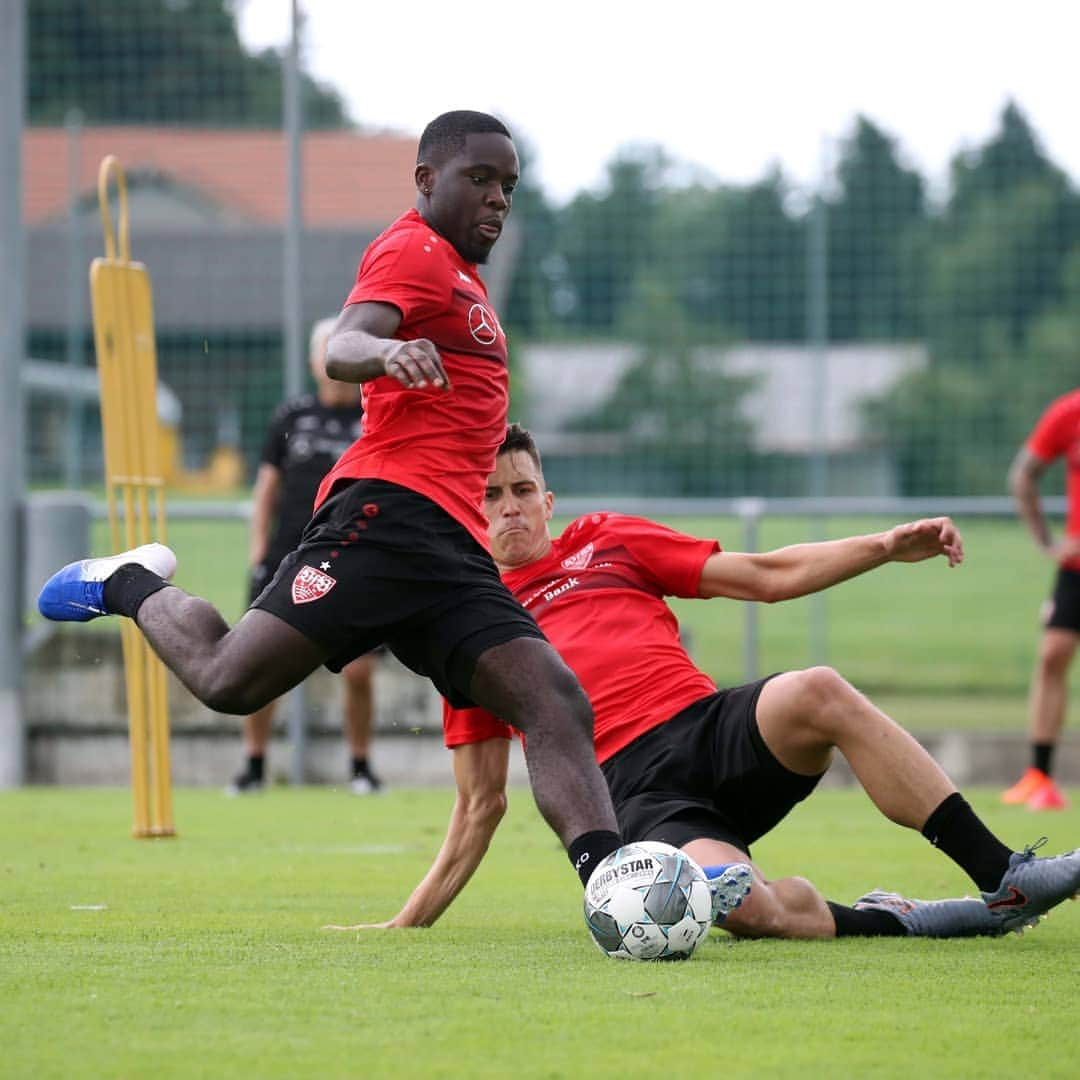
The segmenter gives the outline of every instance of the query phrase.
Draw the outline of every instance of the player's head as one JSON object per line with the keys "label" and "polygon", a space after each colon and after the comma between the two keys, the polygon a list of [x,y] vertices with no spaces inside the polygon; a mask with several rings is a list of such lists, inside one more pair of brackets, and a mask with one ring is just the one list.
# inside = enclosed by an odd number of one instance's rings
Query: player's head
{"label": "player's head", "polygon": [[488,521],[492,555],[501,568],[513,568],[525,565],[545,555],[551,546],[549,523],[552,515],[554,495],[545,488],[540,454],[530,433],[518,424],[511,424],[497,454],[495,471],[488,477],[484,500],[484,511]]}
{"label": "player's head", "polygon": [[418,198],[417,206],[424,218],[455,247],[467,262],[484,263],[500,234],[510,208],[512,193],[519,177],[519,161],[509,130],[497,118],[482,112],[460,110],[442,114],[428,124],[420,138],[415,175]]}
{"label": "player's head", "polygon": [[322,404],[332,406],[349,405],[360,402],[360,385],[338,381],[330,378],[326,370],[326,356],[328,344],[337,320],[331,317],[318,320],[312,327],[309,340],[309,364],[315,381],[318,398]]}

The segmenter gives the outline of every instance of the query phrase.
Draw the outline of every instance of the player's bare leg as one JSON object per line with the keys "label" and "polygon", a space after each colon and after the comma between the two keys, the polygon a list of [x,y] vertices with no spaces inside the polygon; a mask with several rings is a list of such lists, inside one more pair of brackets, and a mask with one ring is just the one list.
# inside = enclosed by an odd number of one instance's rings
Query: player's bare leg
{"label": "player's bare leg", "polygon": [[1077,647],[1078,635],[1070,630],[1051,627],[1043,632],[1033,680],[1029,704],[1031,740],[1036,743],[1056,743],[1063,729],[1066,715],[1068,692],[1068,673]]}
{"label": "player's bare leg", "polygon": [[271,736],[273,720],[276,711],[277,699],[244,717],[243,733],[246,761],[244,769],[226,786],[225,793],[231,796],[262,793],[265,781],[265,759]]}
{"label": "player's bare leg", "polygon": [[574,674],[547,642],[536,638],[519,638],[489,649],[479,658],[470,688],[470,697],[479,705],[526,733],[526,762],[534,798],[543,817],[573,856],[571,841],[596,832],[619,834],[608,788],[596,761],[592,741],[592,709]]}
{"label": "player's bare leg", "polygon": [[896,823],[919,830],[930,815],[956,788],[926,750],[911,736],[831,668],[821,667],[779,675],[764,685],[757,707],[757,723],[763,739],[778,761],[795,774],[818,775],[830,766],[834,747],[842,753],[866,792],[885,816]]}
{"label": "player's bare leg", "polygon": [[[751,938],[830,938],[835,936],[836,929],[833,917],[824,898],[809,881],[801,877],[790,877],[771,881],[765,878],[756,864],[750,862],[754,880],[750,891],[739,907],[729,913],[722,928],[737,936]],[[714,839],[699,838],[683,845],[682,849],[700,865],[705,866],[734,862],[747,862],[746,854],[733,845]]]}
{"label": "player's bare leg", "polygon": [[244,718],[244,740],[245,752],[250,756],[265,756],[269,742],[277,703],[276,699]]}
{"label": "player's bare leg", "polygon": [[256,609],[249,610],[231,630],[211,603],[171,586],[149,595],[137,610],[136,621],[156,653],[198,700],[217,712],[250,715],[300,683],[328,657],[327,650],[272,614]]}
{"label": "player's bare leg", "polygon": [[1002,802],[1015,805],[1025,804],[1032,810],[1061,810],[1067,808],[1068,800],[1052,778],[1053,755],[1065,724],[1068,695],[1068,675],[1080,637],[1073,630],[1057,627],[1048,627],[1043,631],[1029,695],[1029,726],[1032,760],[1019,780],[1002,794]]}
{"label": "player's bare leg", "polygon": [[372,770],[369,761],[369,756],[374,714],[374,685],[373,680],[376,661],[374,655],[366,654],[352,661],[341,670],[344,683],[344,708],[343,725],[345,738],[351,754],[353,771],[350,788],[354,794],[367,794],[379,791],[383,785]]}
{"label": "player's bare leg", "polygon": [[376,660],[370,655],[364,655],[352,661],[342,669],[342,676],[345,682],[344,705],[344,733],[352,755],[358,758],[366,758],[369,753],[374,712],[374,697],[373,674]]}

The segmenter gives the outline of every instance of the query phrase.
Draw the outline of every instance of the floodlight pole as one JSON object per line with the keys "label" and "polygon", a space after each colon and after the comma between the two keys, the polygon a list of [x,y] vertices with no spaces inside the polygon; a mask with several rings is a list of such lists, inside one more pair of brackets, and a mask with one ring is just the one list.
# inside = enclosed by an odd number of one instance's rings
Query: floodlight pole
{"label": "floodlight pole", "polygon": [[26,745],[21,698],[21,630],[23,595],[20,519],[24,493],[23,400],[21,372],[25,345],[24,254],[22,214],[22,139],[25,103],[26,0],[0,0],[0,99],[0,379],[5,390],[0,396],[0,431],[6,443],[0,475],[0,605],[0,789],[16,787],[25,781]]}
{"label": "floodlight pole", "polygon": [[[283,120],[287,159],[287,215],[284,234],[283,270],[283,344],[284,384],[287,398],[293,398],[301,392],[303,377],[302,286],[302,181],[301,158],[302,120],[300,77],[300,14],[298,0],[291,0],[290,39],[284,66]],[[304,784],[306,776],[306,694],[302,683],[290,693],[288,703],[288,727],[292,749],[291,780],[294,785]]]}

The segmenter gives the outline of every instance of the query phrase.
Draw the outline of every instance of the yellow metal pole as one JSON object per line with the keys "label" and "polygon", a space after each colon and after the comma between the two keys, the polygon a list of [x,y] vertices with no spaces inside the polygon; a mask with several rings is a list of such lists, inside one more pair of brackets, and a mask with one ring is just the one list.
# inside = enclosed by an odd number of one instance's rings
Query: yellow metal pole
{"label": "yellow metal pole", "polygon": [[[92,261],[90,276],[96,350],[99,374],[108,513],[114,547],[117,551],[165,538],[165,504],[156,403],[157,377],[151,287],[146,267],[130,259],[126,182],[120,162],[111,154],[102,161],[97,181],[103,227],[105,256]],[[139,837],[174,835],[169,748],[169,725],[165,668],[131,620],[121,627],[127,693],[134,811],[133,834]],[[118,201],[117,228],[114,232],[108,192],[110,178],[115,178]]]}

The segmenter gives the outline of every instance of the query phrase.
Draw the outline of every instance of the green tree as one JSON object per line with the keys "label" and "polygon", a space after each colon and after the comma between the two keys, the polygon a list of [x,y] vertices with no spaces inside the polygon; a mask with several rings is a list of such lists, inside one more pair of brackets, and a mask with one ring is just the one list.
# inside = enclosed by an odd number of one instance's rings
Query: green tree
{"label": "green tree", "polygon": [[672,291],[693,323],[704,330],[716,329],[744,340],[798,340],[805,330],[805,239],[803,225],[784,209],[788,192],[782,175],[776,170],[757,183],[743,187],[697,188],[664,193],[657,216],[653,244],[657,264],[670,279]]}
{"label": "green tree", "polygon": [[1063,272],[1068,256],[1080,243],[1080,203],[1074,193],[1055,178],[1031,179],[1009,190],[985,195],[973,203],[962,224],[940,230],[927,258],[926,289],[927,293],[926,324],[933,355],[944,362],[978,368],[992,352],[993,341],[1003,340],[1015,349],[1022,345],[1032,320],[1061,302],[1063,295]]}
{"label": "green tree", "polygon": [[507,301],[501,315],[508,330],[535,338],[544,336],[551,323],[554,308],[552,262],[556,241],[557,216],[538,183],[533,178],[533,147],[528,140],[515,130],[515,138],[521,165],[521,180],[514,192],[512,226],[504,243],[512,237],[514,270]]}
{"label": "green tree", "polygon": [[[281,124],[283,95],[283,58],[271,49],[250,56],[241,45],[231,4],[224,0],[120,0],[111,4],[90,0],[28,0],[28,111],[31,124],[60,124],[70,109],[77,108],[89,123],[166,123],[208,125],[274,126]],[[318,128],[341,127],[348,122],[339,94],[303,76],[302,95],[305,125]]]}
{"label": "green tree", "polygon": [[606,190],[602,194],[581,193],[559,214],[558,249],[565,262],[565,280],[560,283],[566,297],[561,305],[568,325],[593,330],[612,330],[618,311],[631,294],[639,270],[651,262],[653,229],[667,158],[658,147],[623,149],[608,166]]}
{"label": "green tree", "polygon": [[830,337],[835,340],[891,340],[917,337],[920,332],[917,297],[910,291],[912,276],[908,262],[912,252],[906,238],[925,216],[924,181],[918,173],[899,164],[896,142],[863,116],[858,116],[853,133],[844,143],[837,169],[839,194],[828,201],[828,264]]}
{"label": "green tree", "polygon": [[1015,189],[1033,182],[1048,181],[1056,188],[1066,184],[1065,176],[1045,154],[1037,136],[1017,104],[1010,100],[1002,111],[998,131],[982,146],[956,155],[951,164],[951,193],[948,203],[947,221],[956,224],[963,222],[985,199],[1006,196]]}
{"label": "green tree", "polygon": [[729,375],[718,362],[714,339],[706,351],[684,310],[670,293],[670,282],[642,274],[619,316],[619,338],[635,342],[638,352],[607,401],[569,425],[571,430],[622,435],[619,464],[635,490],[680,495],[741,493],[751,457],[751,425],[742,412],[742,400],[757,382],[754,377]]}

